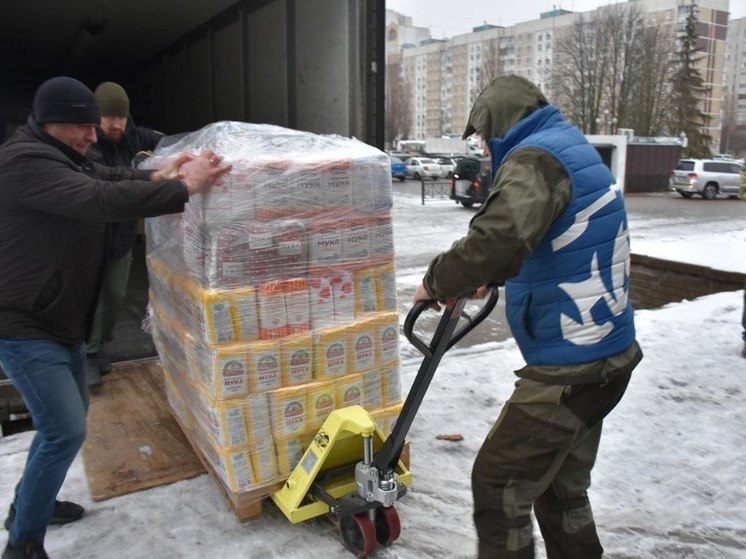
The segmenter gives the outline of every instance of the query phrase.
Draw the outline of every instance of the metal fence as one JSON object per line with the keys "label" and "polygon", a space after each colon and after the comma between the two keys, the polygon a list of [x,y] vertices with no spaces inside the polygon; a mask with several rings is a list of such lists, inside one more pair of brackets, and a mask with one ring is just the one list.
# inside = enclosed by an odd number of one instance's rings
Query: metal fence
{"label": "metal fence", "polygon": [[425,199],[450,199],[451,187],[451,180],[441,180],[427,181],[423,179],[421,181],[421,195],[422,205],[425,205]]}

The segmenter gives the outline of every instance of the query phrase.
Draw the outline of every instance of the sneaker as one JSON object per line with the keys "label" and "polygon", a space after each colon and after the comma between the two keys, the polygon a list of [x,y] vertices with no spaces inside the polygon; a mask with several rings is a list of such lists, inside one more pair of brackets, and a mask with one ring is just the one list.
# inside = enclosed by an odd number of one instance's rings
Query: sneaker
{"label": "sneaker", "polygon": [[91,389],[100,387],[102,384],[101,375],[99,367],[97,354],[88,354],[86,361],[86,370],[88,386]]}
{"label": "sneaker", "polygon": [[[55,505],[50,519],[49,524],[61,525],[79,520],[83,515],[85,511],[83,507],[73,502],[67,501],[55,501]],[[4,527],[9,530],[16,513],[14,504],[10,504],[8,515],[4,523]]]}
{"label": "sneaker", "polygon": [[103,350],[99,350],[98,357],[98,368],[101,375],[106,375],[112,371],[112,365],[111,361],[109,357]]}
{"label": "sneaker", "polygon": [[2,554],[2,559],[50,559],[44,549],[43,545],[37,542],[26,540],[13,545],[8,542]]}

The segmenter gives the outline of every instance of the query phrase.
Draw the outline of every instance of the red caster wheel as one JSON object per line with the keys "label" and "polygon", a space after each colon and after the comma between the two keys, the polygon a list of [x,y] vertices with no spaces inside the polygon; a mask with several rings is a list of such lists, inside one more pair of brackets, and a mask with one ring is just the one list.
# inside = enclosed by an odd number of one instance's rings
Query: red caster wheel
{"label": "red caster wheel", "polygon": [[375,526],[376,538],[378,543],[385,546],[390,544],[394,541],[399,538],[401,531],[400,519],[398,513],[392,505],[391,507],[381,507],[375,510]]}
{"label": "red caster wheel", "polygon": [[345,516],[341,518],[339,526],[342,540],[346,548],[355,553],[357,557],[364,558],[376,548],[376,528],[368,513],[364,512],[356,515]]}

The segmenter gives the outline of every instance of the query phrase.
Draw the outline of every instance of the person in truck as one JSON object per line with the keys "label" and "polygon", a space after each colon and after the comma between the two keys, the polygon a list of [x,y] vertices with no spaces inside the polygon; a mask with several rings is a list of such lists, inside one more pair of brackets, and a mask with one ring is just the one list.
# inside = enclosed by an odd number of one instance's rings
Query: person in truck
{"label": "person in truck", "polygon": [[[125,301],[132,259],[132,252],[137,236],[137,221],[115,221],[106,224],[106,244],[99,297],[94,314],[90,335],[86,341],[87,349],[87,369],[90,389],[101,385],[101,376],[111,372],[111,361],[106,349],[106,344],[111,341],[117,316]],[[97,130],[97,143],[91,146],[89,158],[99,163],[113,167],[117,166],[132,167],[132,161],[138,153],[153,151],[164,134],[147,128],[136,126],[131,118],[129,97],[123,87],[116,83],[108,81],[100,84],[94,92],[101,114],[101,120]]]}
{"label": "person in truck", "polygon": [[5,524],[10,534],[1,559],[46,559],[44,544],[48,524],[76,521],[85,513],[80,505],[56,500],[69,468],[85,439],[88,392],[86,377],[86,339],[98,293],[105,246],[104,222],[182,212],[190,196],[207,190],[232,168],[217,154],[207,149],[199,155],[181,154],[160,170],[150,171],[106,167],[90,161],[85,155],[96,140],[96,127],[100,122],[100,111],[93,92],[76,79],[60,75],[41,84],[34,95],[32,115],[0,148],[0,342],[0,364],[23,398],[36,430]]}

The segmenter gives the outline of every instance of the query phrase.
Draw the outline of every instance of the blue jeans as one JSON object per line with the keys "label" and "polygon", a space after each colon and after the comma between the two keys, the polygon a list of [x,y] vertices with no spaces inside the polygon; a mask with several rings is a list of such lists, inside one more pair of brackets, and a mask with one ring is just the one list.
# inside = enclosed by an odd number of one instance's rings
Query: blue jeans
{"label": "blue jeans", "polygon": [[31,444],[22,477],[16,488],[14,504],[16,515],[7,540],[14,545],[20,541],[29,540],[43,543],[56,498],[71,465],[85,438],[88,395],[85,366],[86,358],[85,344],[68,345],[42,339],[24,340],[0,338],[0,362],[6,374],[20,393],[31,415],[36,433]]}

